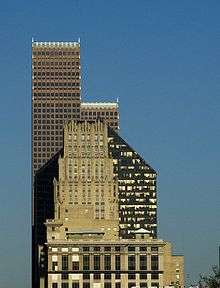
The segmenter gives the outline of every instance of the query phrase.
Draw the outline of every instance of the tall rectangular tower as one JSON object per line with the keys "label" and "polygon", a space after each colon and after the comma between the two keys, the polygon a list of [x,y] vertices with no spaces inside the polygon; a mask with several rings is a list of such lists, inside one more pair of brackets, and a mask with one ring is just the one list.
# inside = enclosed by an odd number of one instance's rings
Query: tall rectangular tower
{"label": "tall rectangular tower", "polygon": [[71,119],[80,120],[80,42],[33,42],[32,45],[32,162],[33,174],[48,160],[62,147],[63,141],[63,127],[66,122]]}

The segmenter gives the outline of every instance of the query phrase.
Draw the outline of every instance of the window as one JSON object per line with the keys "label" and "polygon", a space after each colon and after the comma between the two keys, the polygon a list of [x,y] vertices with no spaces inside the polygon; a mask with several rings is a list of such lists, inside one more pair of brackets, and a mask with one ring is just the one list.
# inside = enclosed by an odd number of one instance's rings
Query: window
{"label": "window", "polygon": [[140,270],[147,270],[147,256],[145,255],[140,255]]}
{"label": "window", "polygon": [[62,255],[62,270],[68,270],[68,255]]}
{"label": "window", "polygon": [[147,279],[147,274],[140,274],[140,279],[142,280]]}
{"label": "window", "polygon": [[156,247],[152,246],[151,249],[151,251],[158,251],[158,247]]}
{"label": "window", "polygon": [[158,259],[158,255],[152,255],[151,258],[151,270],[158,270],[159,265],[158,261],[159,263]]}
{"label": "window", "polygon": [[58,262],[54,261],[56,262],[52,262],[52,271],[56,271],[56,270],[58,266]]}
{"label": "window", "polygon": [[111,270],[111,255],[104,255],[104,269],[107,270]]}
{"label": "window", "polygon": [[90,278],[90,274],[86,273],[83,274],[83,279],[85,280],[89,280]]}
{"label": "window", "polygon": [[135,270],[135,255],[131,255],[129,256],[128,257],[128,270]]}
{"label": "window", "polygon": [[94,247],[94,251],[100,251],[100,247],[96,246]]}
{"label": "window", "polygon": [[90,268],[90,256],[88,255],[83,255],[83,270],[89,270]]}
{"label": "window", "polygon": [[89,247],[83,247],[83,251],[89,251]]}
{"label": "window", "polygon": [[58,288],[58,283],[52,283],[52,288]]}
{"label": "window", "polygon": [[120,270],[121,268],[121,266],[120,255],[115,255],[115,270]]}
{"label": "window", "polygon": [[130,251],[134,252],[135,251],[135,247],[131,246],[129,246],[128,249],[128,251],[132,252]]}
{"label": "window", "polygon": [[99,273],[94,273],[94,279],[98,280],[101,279],[101,274]]}
{"label": "window", "polygon": [[94,270],[100,270],[100,255],[94,255]]}
{"label": "window", "polygon": [[104,251],[111,251],[111,247],[110,246],[106,246],[105,248],[104,246]]}
{"label": "window", "polygon": [[62,281],[63,280],[67,280],[68,278],[68,274],[66,273],[62,273],[61,276]]}
{"label": "window", "polygon": [[69,288],[69,283],[61,283],[61,288]]}
{"label": "window", "polygon": [[79,262],[77,261],[73,261],[72,264],[72,270],[77,271],[79,270]]}
{"label": "window", "polygon": [[112,288],[111,283],[107,282],[105,283],[104,284],[104,288],[111,288],[111,286]]}
{"label": "window", "polygon": [[128,274],[128,279],[136,279],[136,275],[134,274]]}
{"label": "window", "polygon": [[72,283],[72,288],[79,288],[79,283],[75,282],[76,283]]}
{"label": "window", "polygon": [[138,249],[142,252],[147,251],[147,246],[142,246]]}
{"label": "window", "polygon": [[121,279],[121,274],[120,273],[116,273],[115,275],[115,279]]}
{"label": "window", "polygon": [[115,288],[121,288],[121,283],[115,283]]}
{"label": "window", "polygon": [[83,288],[90,288],[90,283],[83,283]]}
{"label": "window", "polygon": [[159,283],[153,283],[152,281],[151,286],[153,288],[159,288]]}
{"label": "window", "polygon": [[158,279],[159,279],[159,274],[157,273],[152,273],[151,275],[151,279],[155,279],[153,280]]}
{"label": "window", "polygon": [[132,288],[136,287],[136,283],[135,282],[133,283],[128,283],[128,288]]}

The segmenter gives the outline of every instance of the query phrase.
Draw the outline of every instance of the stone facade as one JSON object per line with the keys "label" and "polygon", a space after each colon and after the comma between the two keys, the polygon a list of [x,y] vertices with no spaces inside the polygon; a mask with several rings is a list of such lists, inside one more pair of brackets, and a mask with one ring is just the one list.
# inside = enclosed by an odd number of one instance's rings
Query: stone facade
{"label": "stone facade", "polygon": [[183,259],[179,256],[172,256],[171,247],[168,242],[150,237],[145,229],[136,229],[134,239],[121,239],[119,232],[119,224],[118,209],[119,205],[118,182],[118,176],[114,172],[114,160],[109,148],[108,126],[100,121],[94,122],[71,122],[67,123],[64,129],[64,152],[60,154],[58,162],[59,170],[58,177],[53,182],[55,211],[54,218],[46,220],[47,234],[47,240],[40,254],[39,262],[41,266],[40,283],[40,288],[103,288],[162,287],[175,284],[183,288]]}

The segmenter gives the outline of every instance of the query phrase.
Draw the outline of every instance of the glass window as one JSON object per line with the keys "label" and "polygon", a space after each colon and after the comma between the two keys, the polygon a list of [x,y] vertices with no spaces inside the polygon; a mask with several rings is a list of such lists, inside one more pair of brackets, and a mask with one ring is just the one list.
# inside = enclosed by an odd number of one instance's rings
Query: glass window
{"label": "glass window", "polygon": [[128,288],[132,288],[136,287],[136,283],[135,282],[133,283],[128,283]]}
{"label": "glass window", "polygon": [[72,283],[72,288],[79,288],[79,283],[75,282],[76,283]]}
{"label": "glass window", "polygon": [[76,271],[79,270],[79,262],[77,261],[73,261],[72,264],[72,270]]}
{"label": "glass window", "polygon": [[111,277],[111,274],[109,273],[105,273],[104,275],[104,279],[109,279],[110,281]]}
{"label": "glass window", "polygon": [[136,277],[136,275],[134,274],[128,274],[128,279],[135,279]]}
{"label": "glass window", "polygon": [[101,279],[101,274],[99,273],[94,273],[94,279],[98,280]]}
{"label": "glass window", "polygon": [[143,251],[147,251],[147,246],[142,246],[138,249],[143,252]]}
{"label": "glass window", "polygon": [[104,246],[104,251],[111,251],[111,247],[110,246],[106,246],[105,248]]}
{"label": "glass window", "polygon": [[83,247],[83,251],[89,251],[89,247],[85,246],[87,247]]}
{"label": "glass window", "polygon": [[151,270],[158,270],[159,265],[158,256],[159,255],[152,255],[151,258]]}
{"label": "glass window", "polygon": [[115,255],[115,270],[120,270],[121,268],[121,266],[120,255]]}
{"label": "glass window", "polygon": [[68,270],[68,255],[62,255],[62,270]]}
{"label": "glass window", "polygon": [[135,247],[133,246],[129,246],[128,249],[128,251],[133,251],[134,252],[135,251]]}
{"label": "glass window", "polygon": [[147,270],[147,256],[145,255],[140,255],[140,270]]}
{"label": "glass window", "polygon": [[115,251],[119,252],[121,249],[120,250],[121,247],[120,246],[116,246],[115,249]]}
{"label": "glass window", "polygon": [[68,279],[68,273],[62,273],[61,275],[61,279],[64,280]]}
{"label": "glass window", "polygon": [[89,270],[90,268],[90,256],[88,255],[83,255],[83,270]]}
{"label": "glass window", "polygon": [[151,279],[159,279],[159,274],[157,273],[152,273],[151,275]]}
{"label": "glass window", "polygon": [[128,258],[128,270],[135,270],[135,255],[129,255]]}
{"label": "glass window", "polygon": [[85,280],[89,280],[90,278],[90,274],[86,273],[83,274],[83,279]]}
{"label": "glass window", "polygon": [[100,270],[100,255],[94,255],[94,270]]}
{"label": "glass window", "polygon": [[111,255],[104,255],[104,269],[107,270],[111,270]]}

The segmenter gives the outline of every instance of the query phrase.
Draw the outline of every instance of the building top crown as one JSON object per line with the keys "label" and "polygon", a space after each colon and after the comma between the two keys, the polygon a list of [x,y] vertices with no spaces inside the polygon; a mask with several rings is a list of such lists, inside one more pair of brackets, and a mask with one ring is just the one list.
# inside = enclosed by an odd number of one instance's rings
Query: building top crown
{"label": "building top crown", "polygon": [[80,45],[80,41],[76,42],[59,42],[61,41],[57,42],[40,42],[34,41],[32,38],[32,47],[79,47]]}

